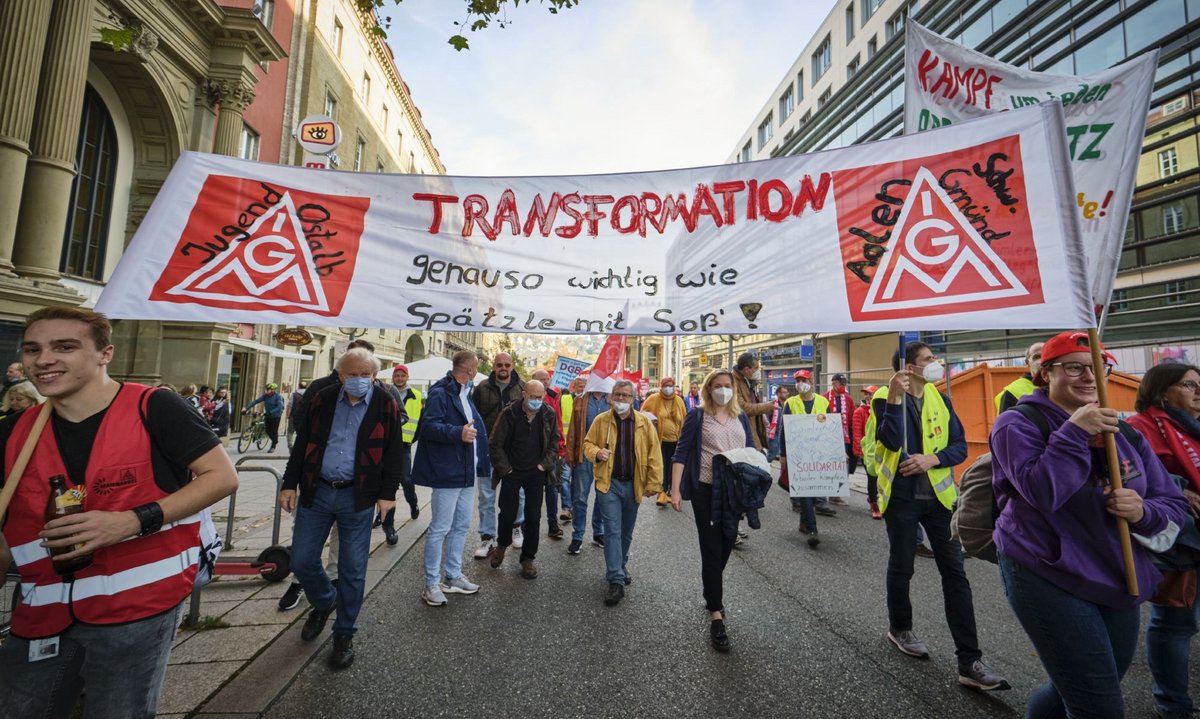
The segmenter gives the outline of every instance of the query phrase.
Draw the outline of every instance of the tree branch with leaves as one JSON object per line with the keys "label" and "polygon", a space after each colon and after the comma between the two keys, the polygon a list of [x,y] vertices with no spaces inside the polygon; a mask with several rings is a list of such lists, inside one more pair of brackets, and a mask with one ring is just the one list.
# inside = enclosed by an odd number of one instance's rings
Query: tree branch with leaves
{"label": "tree branch with leaves", "polygon": [[[486,29],[494,24],[502,29],[508,27],[513,21],[509,19],[508,12],[510,8],[514,10],[523,3],[527,5],[532,4],[532,0],[463,0],[466,6],[466,14],[465,19],[452,23],[460,30],[448,39],[448,43],[458,51],[469,49],[469,42],[464,32],[475,32]],[[391,16],[381,17],[378,12],[390,3],[399,4],[403,0],[355,0],[360,11],[372,14],[376,22],[371,31],[381,37],[386,37],[391,25]],[[577,6],[582,0],[538,0],[552,14]]]}

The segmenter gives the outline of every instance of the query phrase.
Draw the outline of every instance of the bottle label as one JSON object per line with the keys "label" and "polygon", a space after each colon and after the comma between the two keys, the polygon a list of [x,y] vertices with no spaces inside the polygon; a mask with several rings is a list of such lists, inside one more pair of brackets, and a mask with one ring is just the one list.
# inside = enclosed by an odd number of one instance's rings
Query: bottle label
{"label": "bottle label", "polygon": [[82,505],[84,497],[84,491],[80,488],[73,488],[55,498],[55,507],[60,510],[72,507],[77,507]]}

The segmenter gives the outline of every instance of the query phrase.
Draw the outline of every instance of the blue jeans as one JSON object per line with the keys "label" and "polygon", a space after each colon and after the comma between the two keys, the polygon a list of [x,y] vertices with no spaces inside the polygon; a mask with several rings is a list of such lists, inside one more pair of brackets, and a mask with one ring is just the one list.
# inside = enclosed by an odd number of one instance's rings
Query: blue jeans
{"label": "blue jeans", "polygon": [[768,440],[768,447],[767,458],[769,462],[779,458],[780,457],[781,443],[780,437],[782,430],[777,430],[775,436]]}
{"label": "blue jeans", "polygon": [[106,719],[110,717],[149,718],[155,715],[179,614],[177,608],[149,618],[113,626],[73,624],[60,637],[59,654],[55,657],[29,663],[29,641],[10,636],[0,648],[0,719],[25,719],[29,717],[69,717],[84,684],[88,688],[84,719]]}
{"label": "blue jeans", "polygon": [[1157,708],[1164,713],[1176,712],[1187,717],[1194,706],[1188,692],[1189,678],[1190,642],[1197,633],[1200,622],[1200,600],[1190,609],[1152,605],[1146,635],[1146,643],[1148,663],[1153,677],[1153,693]]}
{"label": "blue jeans", "polygon": [[[310,603],[316,608],[338,607],[332,633],[339,635],[353,636],[357,629],[356,621],[364,598],[367,562],[369,557],[372,526],[375,510],[374,505],[357,512],[354,506],[355,490],[351,487],[337,489],[317,479],[310,508],[298,503],[293,529],[292,570],[301,584]],[[325,543],[335,522],[338,530],[337,574],[338,584],[335,590],[322,564],[321,557]]]}
{"label": "blue jeans", "polygon": [[562,499],[562,507],[564,510],[571,509],[573,504],[572,499],[573,495],[572,490],[572,469],[570,465],[564,458],[560,458],[558,463],[559,471],[559,486]]}
{"label": "blue jeans", "polygon": [[[454,580],[462,575],[462,560],[466,537],[470,527],[472,503],[475,491],[473,487],[457,488],[433,488],[430,506],[431,512],[430,524],[427,530],[424,554],[424,569],[426,586],[438,585],[442,578],[443,546],[445,550],[444,565],[444,577]],[[490,484],[491,477],[476,477],[476,484]]]}
{"label": "blue jeans", "polygon": [[553,484],[547,484],[544,489],[545,497],[545,507],[548,527],[556,526],[558,522],[559,490],[558,483]]}
{"label": "blue jeans", "polygon": [[[589,496],[592,492],[592,487],[594,479],[592,462],[584,460],[572,470],[572,486],[571,491],[573,498],[572,523],[573,527],[572,536],[572,541],[582,541],[586,526],[587,513]],[[593,510],[592,531],[593,537],[603,537],[605,532],[603,519],[597,505]]]}
{"label": "blue jeans", "polygon": [[476,483],[478,487],[478,530],[482,540],[495,539],[497,532],[496,498],[496,488],[492,486],[491,477],[477,478]]}
{"label": "blue jeans", "polygon": [[634,497],[633,481],[619,481],[614,479],[610,483],[609,492],[596,492],[596,508],[602,516],[607,533],[607,537],[604,547],[606,570],[605,579],[610,584],[623,582],[626,575],[625,570],[641,497]]}
{"label": "blue jeans", "polygon": [[1120,682],[1131,663],[1136,649],[1139,620],[1139,608],[1114,609],[1080,599],[1000,553],[999,562],[1002,584],[1010,606],[1034,646],[1050,680],[1031,694],[1026,711],[1026,718],[1058,717],[1091,718],[1125,717],[1125,711]]}
{"label": "blue jeans", "polygon": [[800,509],[800,526],[810,532],[817,532],[815,508],[815,500],[811,497],[802,497],[800,498],[794,498],[792,502],[798,502]]}

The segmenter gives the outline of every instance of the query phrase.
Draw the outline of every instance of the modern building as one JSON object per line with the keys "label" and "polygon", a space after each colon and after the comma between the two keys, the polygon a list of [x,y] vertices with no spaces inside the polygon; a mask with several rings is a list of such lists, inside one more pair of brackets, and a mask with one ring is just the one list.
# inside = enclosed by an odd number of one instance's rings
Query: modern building
{"label": "modern building", "polygon": [[[385,43],[372,30],[376,21],[353,0],[199,0],[34,0],[0,4],[0,114],[0,173],[12,179],[0,193],[0,354],[15,358],[23,317],[36,308],[52,304],[92,306],[177,158],[186,149],[270,162],[299,163],[300,153],[290,133],[303,116],[329,111],[341,122],[347,140],[337,166],[345,171],[445,173],[437,152]],[[470,343],[446,333],[381,331],[364,328],[309,328],[314,342],[298,348],[278,344],[275,326],[126,320],[115,323],[116,358],[110,369],[115,376],[148,382],[229,384],[239,401],[251,396],[268,380],[287,385],[328,372],[337,351],[352,336],[370,334],[381,358],[391,362],[412,360]]]}
{"label": "modern building", "polygon": [[[1161,50],[1134,199],[1119,272],[1103,339],[1115,351],[1123,369],[1138,373],[1164,356],[1200,360],[1200,154],[1197,148],[1197,103],[1200,93],[1200,4],[1181,0],[844,0],[837,3],[754,117],[727,160],[734,162],[825,150],[893,136],[903,131],[904,27],[910,18],[945,36],[1005,62],[1047,73],[1086,75],[1120,63],[1154,47]],[[839,334],[814,337],[812,357],[792,364],[814,364],[824,383],[833,371],[850,371],[853,383],[876,382],[890,374],[890,355],[899,341],[895,335]],[[920,335],[952,363],[1011,362],[1045,332],[942,332],[930,326]],[[714,338],[694,338],[686,343],[681,358],[695,378],[712,366]],[[800,346],[807,337],[754,336],[736,338],[734,353],[752,349],[766,355],[775,346]]]}

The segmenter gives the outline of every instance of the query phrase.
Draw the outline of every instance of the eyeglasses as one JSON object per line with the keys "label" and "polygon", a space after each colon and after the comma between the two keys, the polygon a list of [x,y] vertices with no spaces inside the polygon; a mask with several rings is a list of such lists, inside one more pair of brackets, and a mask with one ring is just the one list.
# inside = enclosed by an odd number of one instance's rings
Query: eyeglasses
{"label": "eyeglasses", "polygon": [[1176,385],[1184,388],[1194,393],[1200,390],[1200,383],[1193,381],[1187,380],[1189,381],[1183,381],[1176,383]]}
{"label": "eyeglasses", "polygon": [[614,399],[632,399],[633,394],[625,393],[612,393],[611,396]]}
{"label": "eyeglasses", "polygon": [[[1095,377],[1095,368],[1090,364],[1086,364],[1078,362],[1057,362],[1049,364],[1050,368],[1057,365],[1062,367],[1065,375],[1069,377],[1080,377],[1085,369],[1091,372]],[[1111,364],[1103,364],[1105,376],[1109,376],[1113,368]]]}

